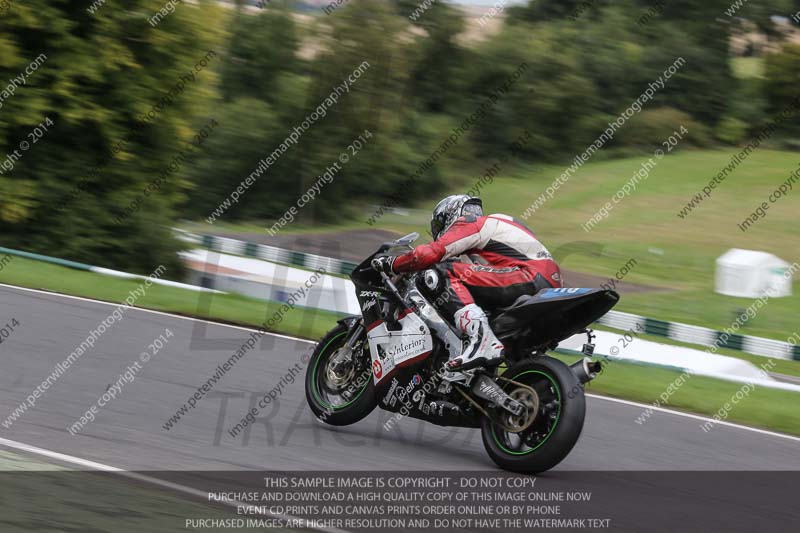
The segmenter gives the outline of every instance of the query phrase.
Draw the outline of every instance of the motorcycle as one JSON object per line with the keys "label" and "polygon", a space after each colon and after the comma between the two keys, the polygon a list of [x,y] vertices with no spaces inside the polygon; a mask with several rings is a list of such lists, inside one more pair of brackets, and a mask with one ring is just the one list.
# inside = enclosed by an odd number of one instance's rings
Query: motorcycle
{"label": "motorcycle", "polygon": [[[356,423],[378,407],[397,414],[383,426],[387,429],[400,418],[408,416],[442,426],[480,428],[485,449],[493,461],[502,469],[524,473],[538,473],[551,469],[569,454],[581,434],[585,416],[584,384],[595,378],[602,363],[592,360],[594,335],[588,326],[611,309],[620,298],[614,290],[581,288],[540,289],[536,294],[519,297],[510,307],[487,310],[492,328],[505,347],[504,362],[492,368],[450,372],[445,362],[461,354],[466,342],[437,311],[434,297],[426,288],[424,277],[430,271],[389,276],[372,268],[372,260],[377,256],[408,251],[420,235],[414,233],[383,245],[351,272],[362,314],[343,318],[318,344],[310,360],[305,379],[306,399],[314,415],[326,423],[338,426]],[[583,348],[584,357],[570,366],[546,354],[561,341],[581,332],[588,336]]]}

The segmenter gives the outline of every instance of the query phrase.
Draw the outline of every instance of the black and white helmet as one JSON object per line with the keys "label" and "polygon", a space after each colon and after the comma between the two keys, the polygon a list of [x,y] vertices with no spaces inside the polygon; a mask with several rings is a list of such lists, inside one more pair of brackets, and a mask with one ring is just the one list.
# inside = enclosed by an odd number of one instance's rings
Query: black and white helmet
{"label": "black and white helmet", "polygon": [[431,233],[434,240],[436,240],[455,223],[456,220],[462,216],[468,215],[483,216],[482,202],[480,198],[462,194],[463,195],[452,195],[445,198],[439,202],[433,211],[431,225]]}

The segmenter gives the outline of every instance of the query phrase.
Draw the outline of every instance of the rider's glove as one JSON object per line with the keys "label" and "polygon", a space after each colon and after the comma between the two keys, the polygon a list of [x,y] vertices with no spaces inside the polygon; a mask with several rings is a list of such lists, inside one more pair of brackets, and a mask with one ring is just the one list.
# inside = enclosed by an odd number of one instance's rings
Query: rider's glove
{"label": "rider's glove", "polygon": [[371,265],[373,269],[379,272],[383,272],[389,275],[394,274],[393,265],[395,257],[387,256],[380,256],[382,257],[377,257],[372,260]]}

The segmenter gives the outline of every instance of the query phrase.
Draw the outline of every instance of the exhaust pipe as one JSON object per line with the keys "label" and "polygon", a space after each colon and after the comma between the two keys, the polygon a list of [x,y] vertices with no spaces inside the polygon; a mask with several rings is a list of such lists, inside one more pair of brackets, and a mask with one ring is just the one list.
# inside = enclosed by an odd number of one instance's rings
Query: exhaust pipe
{"label": "exhaust pipe", "polygon": [[577,377],[581,384],[587,383],[597,377],[597,375],[602,369],[602,364],[598,361],[592,361],[588,356],[570,365],[570,368],[573,373]]}

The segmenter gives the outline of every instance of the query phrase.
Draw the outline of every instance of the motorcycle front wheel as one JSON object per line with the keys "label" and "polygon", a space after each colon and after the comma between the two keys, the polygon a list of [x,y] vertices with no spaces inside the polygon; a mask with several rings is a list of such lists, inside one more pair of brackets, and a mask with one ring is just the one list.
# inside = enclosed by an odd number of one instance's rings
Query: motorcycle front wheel
{"label": "motorcycle front wheel", "polygon": [[346,343],[349,329],[345,326],[339,325],[328,333],[320,342],[312,355],[307,368],[305,383],[306,398],[309,406],[317,418],[326,423],[338,426],[353,424],[367,416],[377,405],[368,344],[365,339],[360,339],[352,353]]}
{"label": "motorcycle front wheel", "polygon": [[482,438],[487,453],[498,466],[509,471],[532,474],[546,471],[560,463],[570,452],[577,442],[583,427],[585,415],[585,399],[583,390],[577,378],[565,363],[547,356],[543,356],[514,363],[497,380],[507,394],[525,406],[524,412],[518,417],[496,409],[490,412],[491,418],[484,417],[481,426]]}

